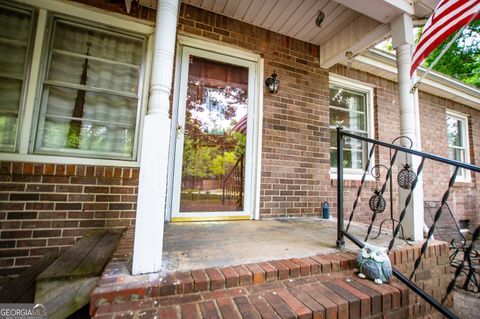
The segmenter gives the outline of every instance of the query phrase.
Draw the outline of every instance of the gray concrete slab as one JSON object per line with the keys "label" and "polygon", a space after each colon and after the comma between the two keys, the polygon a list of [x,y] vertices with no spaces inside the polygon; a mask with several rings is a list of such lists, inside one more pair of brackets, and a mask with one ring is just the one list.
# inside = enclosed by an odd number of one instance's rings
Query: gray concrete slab
{"label": "gray concrete slab", "polygon": [[[234,265],[289,258],[311,256],[319,254],[337,252],[335,247],[336,237],[336,220],[310,219],[283,219],[252,221],[170,223],[165,225],[163,267],[166,272],[176,270],[180,271],[204,268]],[[350,232],[363,241],[368,227],[360,225],[352,225]],[[376,245],[387,247],[391,236],[385,232],[376,240],[368,241]],[[355,251],[359,249],[346,239],[347,244],[346,249]],[[402,240],[398,240],[398,245],[406,245]],[[371,235],[377,235],[376,230]]]}

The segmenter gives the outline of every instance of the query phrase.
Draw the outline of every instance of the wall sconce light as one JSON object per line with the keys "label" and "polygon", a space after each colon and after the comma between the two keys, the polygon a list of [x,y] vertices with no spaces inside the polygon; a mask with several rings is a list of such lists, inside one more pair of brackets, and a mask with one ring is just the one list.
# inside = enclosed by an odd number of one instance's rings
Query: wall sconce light
{"label": "wall sconce light", "polygon": [[325,15],[323,11],[319,11],[319,12],[315,20],[315,23],[317,27],[321,27],[321,25],[325,17]]}
{"label": "wall sconce light", "polygon": [[345,56],[347,59],[347,69],[350,69],[353,61],[353,53],[351,51],[347,51],[345,54]]}
{"label": "wall sconce light", "polygon": [[281,82],[277,79],[277,75],[274,69],[274,71],[271,76],[265,80],[265,84],[269,89],[271,94],[272,93],[277,93],[279,88],[279,83]]}

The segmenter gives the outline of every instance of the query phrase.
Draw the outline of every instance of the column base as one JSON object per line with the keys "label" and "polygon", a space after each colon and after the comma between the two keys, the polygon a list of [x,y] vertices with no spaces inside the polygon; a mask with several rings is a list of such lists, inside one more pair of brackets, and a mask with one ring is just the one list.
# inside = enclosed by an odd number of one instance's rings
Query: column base
{"label": "column base", "polygon": [[167,117],[161,114],[150,114],[145,117],[142,148],[141,155],[141,160],[135,229],[132,275],[156,272],[161,270],[163,247],[163,239],[165,215],[166,187],[168,168],[168,159],[170,139],[170,130],[171,120]]}

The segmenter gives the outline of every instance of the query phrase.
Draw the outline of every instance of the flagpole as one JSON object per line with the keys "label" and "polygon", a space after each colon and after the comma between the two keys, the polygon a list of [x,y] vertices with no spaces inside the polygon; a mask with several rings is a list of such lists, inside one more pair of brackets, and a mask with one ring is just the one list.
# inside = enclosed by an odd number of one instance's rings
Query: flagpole
{"label": "flagpole", "polygon": [[480,11],[477,11],[472,17],[455,35],[452,39],[442,51],[428,68],[426,71],[420,78],[412,87],[410,91],[411,94],[415,93],[416,90],[427,75],[431,72],[433,68],[443,56],[450,48],[453,44],[463,32],[468,25],[473,21],[475,20]]}

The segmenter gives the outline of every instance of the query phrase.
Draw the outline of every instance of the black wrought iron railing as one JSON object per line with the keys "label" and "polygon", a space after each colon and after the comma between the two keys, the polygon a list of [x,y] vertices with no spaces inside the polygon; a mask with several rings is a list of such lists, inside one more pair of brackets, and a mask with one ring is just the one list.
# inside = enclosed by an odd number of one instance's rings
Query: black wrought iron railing
{"label": "black wrought iron railing", "polygon": [[[463,287],[472,287],[471,291],[478,292],[480,260],[478,252],[475,248],[479,241],[480,229],[478,225],[469,240],[459,244],[450,246],[451,252],[452,279],[441,300],[437,300],[416,285],[413,279],[422,259],[427,251],[428,245],[436,230],[438,231],[441,219],[446,209],[450,210],[448,200],[458,174],[462,170],[474,173],[480,173],[480,167],[411,149],[413,143],[406,137],[402,136],[396,139],[392,143],[388,143],[350,133],[338,126],[337,131],[337,223],[337,247],[341,249],[345,246],[345,237],[351,241],[360,248],[369,240],[378,216],[390,205],[390,216],[387,220],[392,223],[387,253],[394,248],[396,241],[403,233],[403,226],[409,205],[413,199],[413,195],[427,160],[450,167],[451,174],[449,180],[432,216],[427,235],[421,247],[419,256],[415,260],[412,273],[407,275],[394,268],[393,273],[400,281],[420,296],[443,315],[449,318],[458,318],[455,314],[445,306],[445,302],[456,286]],[[344,211],[344,147],[346,138],[352,143],[357,142],[367,149],[367,157],[363,162],[363,173],[348,220],[347,226],[345,228]],[[381,180],[381,174],[373,170],[385,169],[386,173],[381,187],[374,192],[369,201],[369,207],[372,212],[371,218],[363,242],[354,236],[349,230],[351,224],[359,208],[360,199],[365,189],[365,183],[369,173],[378,180]],[[395,167],[402,163],[397,163],[399,153],[405,154],[406,158],[405,162],[409,163],[407,156],[416,157],[419,163],[416,167],[403,163],[403,167],[399,171],[396,179],[398,186],[404,189],[408,194],[405,198],[403,203],[398,202],[398,207],[405,207],[398,213],[398,219],[394,218],[393,183]],[[390,155],[388,163],[372,165],[375,159],[379,162],[381,149],[387,150]],[[390,197],[390,204],[383,198],[388,190]],[[399,141],[409,146],[408,148],[394,143]],[[466,282],[458,284],[458,280],[465,280]],[[380,223],[380,230],[385,220]]]}

